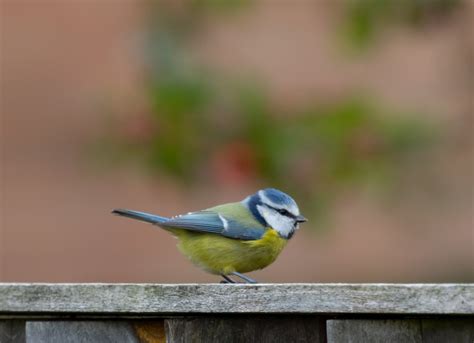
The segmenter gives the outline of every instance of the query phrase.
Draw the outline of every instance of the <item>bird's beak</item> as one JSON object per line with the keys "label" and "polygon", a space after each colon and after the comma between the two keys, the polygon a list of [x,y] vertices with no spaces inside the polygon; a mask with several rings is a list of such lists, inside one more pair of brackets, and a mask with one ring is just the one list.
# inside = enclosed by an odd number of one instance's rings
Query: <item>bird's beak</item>
{"label": "bird's beak", "polygon": [[300,223],[307,222],[307,218],[303,217],[305,216],[299,215],[297,216],[296,217],[296,222]]}

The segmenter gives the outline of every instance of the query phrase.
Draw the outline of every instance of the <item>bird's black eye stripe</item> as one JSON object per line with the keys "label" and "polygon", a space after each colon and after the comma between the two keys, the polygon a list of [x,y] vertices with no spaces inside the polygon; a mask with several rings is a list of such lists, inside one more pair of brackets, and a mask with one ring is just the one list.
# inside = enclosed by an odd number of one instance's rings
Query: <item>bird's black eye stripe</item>
{"label": "bird's black eye stripe", "polygon": [[282,215],[292,218],[296,218],[296,216],[292,214],[292,213],[285,209],[280,209],[267,205],[266,206],[276,211]]}

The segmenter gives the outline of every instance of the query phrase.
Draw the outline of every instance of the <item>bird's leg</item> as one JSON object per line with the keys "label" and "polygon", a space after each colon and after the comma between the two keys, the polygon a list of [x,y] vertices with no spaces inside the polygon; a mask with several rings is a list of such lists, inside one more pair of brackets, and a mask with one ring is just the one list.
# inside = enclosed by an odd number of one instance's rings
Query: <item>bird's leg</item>
{"label": "bird's leg", "polygon": [[235,272],[231,273],[231,274],[236,276],[244,280],[248,283],[254,284],[258,283],[257,281],[245,275],[238,272]]}
{"label": "bird's leg", "polygon": [[229,283],[233,284],[237,282],[233,280],[227,276],[223,274],[220,275],[226,280],[222,280],[221,283]]}

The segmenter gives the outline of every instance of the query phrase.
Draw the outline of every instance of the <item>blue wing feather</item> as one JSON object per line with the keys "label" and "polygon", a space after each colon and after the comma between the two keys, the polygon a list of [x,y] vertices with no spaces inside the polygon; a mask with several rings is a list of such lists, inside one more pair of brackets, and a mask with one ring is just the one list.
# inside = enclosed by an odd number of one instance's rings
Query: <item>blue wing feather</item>
{"label": "blue wing feather", "polygon": [[265,232],[265,227],[254,227],[243,225],[237,221],[224,215],[211,211],[201,211],[199,212],[194,212],[169,219],[168,221],[158,224],[163,227],[180,228],[192,231],[211,233],[218,234],[229,238],[245,240],[256,240],[261,238]]}

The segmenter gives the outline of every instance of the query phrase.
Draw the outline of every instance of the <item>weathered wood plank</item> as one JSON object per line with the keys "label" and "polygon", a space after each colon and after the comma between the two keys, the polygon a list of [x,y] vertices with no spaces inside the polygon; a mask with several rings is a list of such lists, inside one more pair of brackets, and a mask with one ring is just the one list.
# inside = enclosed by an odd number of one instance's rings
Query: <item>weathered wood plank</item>
{"label": "weathered wood plank", "polygon": [[25,321],[19,320],[0,320],[0,343],[25,343]]}
{"label": "weathered wood plank", "polygon": [[325,342],[325,321],[317,317],[307,316],[289,316],[275,317],[270,316],[264,317],[246,316],[245,318],[239,317],[218,317],[170,319],[165,320],[165,325],[167,340],[170,343],[187,343],[198,342],[220,343],[224,342],[241,343],[253,342],[266,343],[280,343],[295,342],[300,343],[309,342],[314,343]]}
{"label": "weathered wood plank", "polygon": [[327,333],[328,343],[335,342],[348,343],[369,342],[380,342],[389,343],[393,342],[434,343],[444,343],[448,342],[465,343],[470,343],[474,342],[474,318],[451,318],[447,317],[442,319],[417,319],[395,320],[361,320],[357,319],[339,320],[327,320]]}
{"label": "weathered wood plank", "polygon": [[43,321],[30,321],[26,323],[26,342],[29,343],[92,343],[96,342],[107,343],[140,343],[131,324],[121,321]]}
{"label": "weathered wood plank", "polygon": [[421,319],[422,327],[423,343],[443,343],[447,342],[466,343],[474,343],[474,318],[466,318],[464,319]]}
{"label": "weathered wood plank", "polygon": [[474,314],[474,284],[262,284],[254,285],[196,284],[177,285],[149,284],[0,284],[0,315],[6,316],[10,314],[39,314],[58,315],[70,313],[85,314],[114,315],[120,313],[134,316],[205,313],[311,313],[315,314],[364,313],[403,314]]}
{"label": "weathered wood plank", "polygon": [[420,321],[418,320],[327,320],[327,343],[378,343],[382,342],[387,343],[423,343]]}

